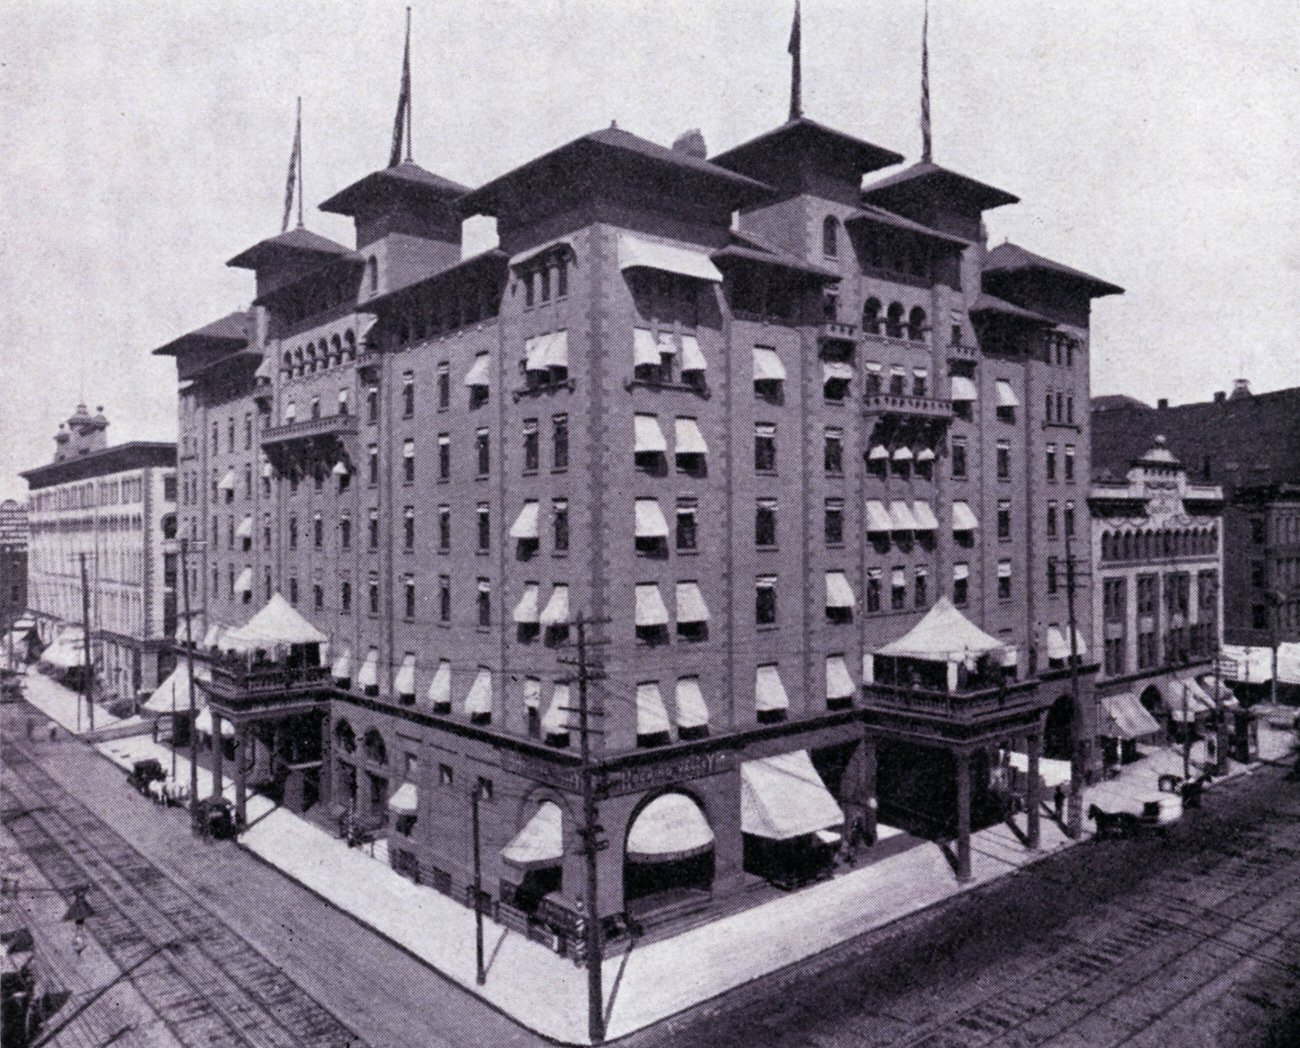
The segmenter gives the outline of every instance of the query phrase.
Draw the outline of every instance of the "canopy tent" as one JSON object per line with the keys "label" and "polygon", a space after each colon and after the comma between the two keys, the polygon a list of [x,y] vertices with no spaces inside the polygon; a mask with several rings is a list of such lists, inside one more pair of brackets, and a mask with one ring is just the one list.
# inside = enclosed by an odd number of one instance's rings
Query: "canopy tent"
{"label": "canopy tent", "polygon": [[665,793],[653,799],[638,813],[628,832],[626,843],[627,860],[634,862],[654,863],[675,861],[706,853],[714,847],[714,835],[703,813],[694,800],[682,793]]}
{"label": "canopy tent", "polygon": [[400,817],[415,817],[418,813],[418,790],[415,784],[408,782],[401,785],[388,800],[388,810],[393,814]]}
{"label": "canopy tent", "polygon": [[563,812],[557,803],[549,801],[542,801],[530,819],[501,852],[502,859],[508,864],[520,870],[535,870],[560,865],[563,859]]}
{"label": "canopy tent", "polygon": [[1106,737],[1124,739],[1139,739],[1160,733],[1160,725],[1142,705],[1137,696],[1131,692],[1101,697],[1099,701],[1104,722],[1100,734]]}
{"label": "canopy tent", "polygon": [[807,749],[741,763],[742,806],[741,825],[743,833],[772,840],[786,840],[842,825],[846,817],[813,765]]}
{"label": "canopy tent", "polygon": [[[186,712],[189,708],[189,687],[190,679],[186,662],[182,659],[167,678],[154,691],[141,707],[142,712],[155,713]],[[195,663],[195,680],[210,680],[209,670],[201,663]],[[195,701],[198,706],[206,705],[206,697],[202,689],[195,687]]]}
{"label": "canopy tent", "polygon": [[278,592],[245,625],[228,632],[219,644],[222,649],[236,651],[270,650],[278,646],[287,647],[326,643],[327,637],[309,622]]}
{"label": "canopy tent", "polygon": [[947,597],[940,596],[926,614],[906,635],[875,651],[876,656],[911,658],[936,661],[949,661],[1001,651],[1006,645],[973,624]]}

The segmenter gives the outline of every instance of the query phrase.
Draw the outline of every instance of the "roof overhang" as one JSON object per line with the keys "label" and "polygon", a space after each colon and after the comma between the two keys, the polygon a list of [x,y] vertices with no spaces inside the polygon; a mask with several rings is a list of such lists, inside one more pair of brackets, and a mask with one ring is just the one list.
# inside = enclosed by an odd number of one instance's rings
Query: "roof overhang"
{"label": "roof overhang", "polygon": [[452,201],[469,193],[469,188],[428,171],[412,163],[404,163],[371,172],[332,196],[319,205],[321,211],[353,217],[372,201],[387,197],[400,196],[429,201]]}
{"label": "roof overhang", "polygon": [[969,247],[971,242],[963,238],[937,230],[923,224],[886,210],[864,203],[859,209],[844,219],[845,225],[860,224],[872,224],[909,232],[924,238],[961,248]]}
{"label": "roof overhang", "polygon": [[349,254],[352,250],[329,239],[302,228],[298,228],[261,241],[232,258],[226,264],[231,267],[257,270],[278,258],[289,256],[316,256],[323,258]]}
{"label": "roof overhang", "polygon": [[885,177],[864,189],[862,198],[886,207],[920,198],[944,197],[968,202],[981,211],[987,210],[1019,202],[1019,198],[1008,192],[929,162],[922,161]]}
{"label": "roof overhang", "polygon": [[251,314],[245,311],[235,311],[212,323],[188,333],[152,351],[152,355],[165,356],[175,356],[201,349],[220,350],[237,350],[248,344],[248,326],[251,322]]}
{"label": "roof overhang", "polygon": [[496,273],[504,278],[509,266],[509,255],[498,248],[492,248],[429,276],[377,296],[357,305],[357,312],[378,314],[425,289],[434,287],[457,277],[477,272]]}
{"label": "roof overhang", "polygon": [[973,315],[979,314],[994,315],[1036,325],[1054,327],[1056,322],[1049,318],[1032,310],[1019,306],[987,293],[981,292],[969,309],[969,313]]}
{"label": "roof overhang", "polygon": [[737,170],[772,159],[788,157],[792,153],[815,149],[841,160],[852,166],[861,175],[902,162],[902,155],[801,116],[712,158],[713,163],[722,167]]}
{"label": "roof overhang", "polygon": [[984,275],[1014,277],[1025,274],[1042,276],[1062,284],[1075,286],[1086,292],[1090,298],[1094,298],[1125,293],[1123,288],[1063,264],[1033,253],[1019,246],[1008,242],[993,249],[987,254],[983,270]]}

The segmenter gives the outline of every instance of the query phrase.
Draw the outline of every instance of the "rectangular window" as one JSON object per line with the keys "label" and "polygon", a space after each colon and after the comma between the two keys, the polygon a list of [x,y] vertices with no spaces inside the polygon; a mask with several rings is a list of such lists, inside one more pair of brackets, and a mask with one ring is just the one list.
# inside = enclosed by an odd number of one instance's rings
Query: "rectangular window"
{"label": "rectangular window", "polygon": [[1000,600],[1010,600],[1012,595],[1012,568],[1010,560],[1000,560],[998,568],[998,596]]}
{"label": "rectangular window", "polygon": [[414,374],[408,371],[403,373],[402,380],[402,396],[403,418],[412,418],[415,411],[415,397]]}
{"label": "rectangular window", "polygon": [[405,439],[403,445],[403,483],[410,484],[414,483],[415,477],[415,447],[413,439]]}
{"label": "rectangular window", "polygon": [[323,587],[318,581],[312,585],[313,595],[313,605],[315,610],[322,610],[324,606],[324,600]]}
{"label": "rectangular window", "polygon": [[379,450],[377,444],[371,444],[368,448],[368,483],[373,486],[378,484],[379,480]]}
{"label": "rectangular window", "polygon": [[967,442],[965,437],[953,437],[951,444],[951,474],[953,478],[962,479],[968,476],[967,456]]}
{"label": "rectangular window", "polygon": [[298,541],[298,521],[296,515],[291,515],[288,519],[288,545],[291,550],[297,549]]}
{"label": "rectangular window", "polygon": [[379,546],[380,527],[379,524],[379,512],[377,508],[371,508],[369,511],[368,522],[368,546],[370,550],[377,550]]}
{"label": "rectangular window", "polygon": [[1058,503],[1053,500],[1049,500],[1047,504],[1046,515],[1046,534],[1048,538],[1053,538],[1057,537],[1058,531]]}
{"label": "rectangular window", "polygon": [[480,577],[477,581],[477,615],[479,628],[488,628],[491,623],[491,593],[489,580]]}
{"label": "rectangular window", "polygon": [[289,577],[289,600],[292,605],[296,606],[298,604],[299,594],[297,577]]}
{"label": "rectangular window", "polygon": [[569,464],[569,439],[568,414],[556,414],[552,420],[552,437],[553,469],[557,471],[567,469]]}
{"label": "rectangular window", "polygon": [[487,428],[481,428],[476,431],[476,456],[477,474],[480,478],[489,476],[490,466],[490,443],[489,432]]}
{"label": "rectangular window", "polygon": [[553,503],[552,511],[553,527],[553,547],[555,552],[560,553],[567,552],[569,545],[569,511],[567,499],[555,499]]}
{"label": "rectangular window", "polygon": [[373,386],[368,386],[366,390],[366,415],[368,424],[375,424],[378,422],[379,410],[379,391],[377,387]]}
{"label": "rectangular window", "polygon": [[914,572],[914,607],[919,608],[926,608],[928,604],[928,569],[924,566],[917,566]]}
{"label": "rectangular window", "polygon": [[875,613],[881,611],[881,568],[869,568],[867,574],[867,579],[865,601],[865,605],[867,613]]}
{"label": "rectangular window", "polygon": [[1064,453],[1064,479],[1068,482],[1073,481],[1075,476],[1075,445],[1066,445]]}
{"label": "rectangular window", "polygon": [[824,438],[824,471],[830,475],[843,475],[843,434],[841,428],[826,428]]}
{"label": "rectangular window", "polygon": [[764,473],[774,472],[776,468],[776,426],[771,424],[759,423],[755,425],[754,452],[754,467],[757,472]]}
{"label": "rectangular window", "polygon": [[253,435],[252,413],[246,413],[244,419],[244,450],[251,450]]}
{"label": "rectangular window", "polygon": [[996,469],[998,479],[1009,479],[1010,475],[1010,449],[1009,442],[1004,440],[999,440],[996,445]]}
{"label": "rectangular window", "polygon": [[316,513],[313,519],[313,546],[318,549],[323,548],[324,540],[323,519],[321,513]]}
{"label": "rectangular window", "polygon": [[404,617],[411,620],[415,617],[416,603],[416,588],[414,575],[410,574],[406,574],[403,578],[404,608]]}
{"label": "rectangular window", "polygon": [[697,505],[694,498],[678,498],[676,509],[676,547],[678,551],[695,551],[697,547]]}
{"label": "rectangular window", "polygon": [[490,506],[486,503],[479,503],[476,508],[477,520],[478,551],[483,554],[490,550]]}
{"label": "rectangular window", "polygon": [[758,547],[775,547],[777,539],[777,500],[768,498],[757,500],[755,522],[755,542]]}
{"label": "rectangular window", "polygon": [[1066,500],[1064,507],[1064,517],[1063,522],[1065,534],[1072,536],[1075,534],[1075,503],[1071,500]]}
{"label": "rectangular window", "polygon": [[891,573],[891,610],[902,610],[906,607],[907,597],[907,581],[906,570],[902,567],[895,567]]}
{"label": "rectangular window", "polygon": [[444,553],[449,552],[451,543],[451,511],[449,505],[443,504],[438,506],[438,543],[439,551]]}
{"label": "rectangular window", "polygon": [[450,402],[450,381],[449,362],[438,362],[437,369],[437,404],[438,410],[448,410]]}
{"label": "rectangular window", "polygon": [[339,415],[345,417],[350,414],[349,400],[350,394],[347,388],[339,389],[337,401],[337,411]]}
{"label": "rectangular window", "polygon": [[415,508],[412,506],[405,506],[403,512],[403,546],[405,550],[409,552],[414,550],[415,544]]}
{"label": "rectangular window", "polygon": [[772,625],[776,624],[777,609],[776,576],[760,576],[756,582],[756,624],[761,625]]}
{"label": "rectangular window", "polygon": [[370,572],[368,580],[368,610],[371,615],[378,615],[380,610],[380,591],[378,574],[374,572]]}
{"label": "rectangular window", "polygon": [[1000,499],[997,504],[997,535],[1000,540],[1007,540],[1011,538],[1011,501],[1007,499]]}
{"label": "rectangular window", "polygon": [[1057,558],[1054,556],[1049,556],[1047,563],[1047,592],[1054,595],[1058,589]]}
{"label": "rectangular window", "polygon": [[1046,445],[1045,461],[1046,471],[1046,478],[1049,482],[1056,480],[1056,472],[1057,448],[1055,444],[1050,443]]}
{"label": "rectangular window", "polygon": [[967,604],[969,596],[969,565],[965,563],[954,564],[953,573],[952,598],[954,605],[961,607]]}
{"label": "rectangular window", "polygon": [[837,546],[842,544],[844,540],[844,504],[842,498],[830,498],[825,501],[824,533],[825,541],[828,546]]}
{"label": "rectangular window", "polygon": [[439,575],[439,618],[442,623],[449,624],[451,620],[451,592],[450,577],[446,575]]}
{"label": "rectangular window", "polygon": [[524,419],[523,426],[524,473],[535,473],[539,468],[539,444],[538,419]]}
{"label": "rectangular window", "polygon": [[928,371],[925,369],[915,368],[913,372],[912,395],[921,398],[928,396]]}
{"label": "rectangular window", "polygon": [[438,436],[438,481],[446,481],[450,480],[450,434],[441,432]]}

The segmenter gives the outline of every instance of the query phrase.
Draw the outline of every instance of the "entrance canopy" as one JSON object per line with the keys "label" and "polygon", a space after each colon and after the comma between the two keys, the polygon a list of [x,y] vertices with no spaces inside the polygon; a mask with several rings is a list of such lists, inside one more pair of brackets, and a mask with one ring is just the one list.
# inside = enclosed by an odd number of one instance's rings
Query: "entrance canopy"
{"label": "entrance canopy", "polygon": [[1137,696],[1131,692],[1102,697],[1100,701],[1101,708],[1105,721],[1100,734],[1107,737],[1123,739],[1137,739],[1160,733],[1160,725],[1142,705]]}
{"label": "entrance canopy", "polygon": [[656,863],[675,861],[706,853],[714,847],[714,835],[703,813],[694,800],[682,793],[666,793],[654,799],[640,811],[628,832],[626,850],[628,860],[633,862]]}
{"label": "entrance canopy", "polygon": [[1214,710],[1213,703],[1191,676],[1168,681],[1160,688],[1164,705],[1173,720],[1180,722],[1191,721],[1207,716]]}
{"label": "entrance canopy", "polygon": [[[189,712],[189,677],[186,661],[181,661],[166,680],[159,686],[142,706],[142,711],[152,713],[170,713],[174,709],[179,712]],[[200,663],[195,665],[195,680],[209,680],[210,675],[206,667]],[[196,705],[203,706],[206,702],[203,691],[196,687],[195,692]]]}
{"label": "entrance canopy", "polygon": [[[213,716],[210,708],[205,707],[197,715],[195,721],[195,729],[199,734],[211,736],[213,732]],[[234,725],[227,719],[222,719],[221,734],[223,738],[233,738],[235,734]]]}
{"label": "entrance canopy", "polygon": [[560,865],[563,858],[562,833],[562,811],[554,801],[543,801],[528,822],[501,852],[504,861],[518,869],[529,870],[545,868]]}
{"label": "entrance canopy", "polygon": [[58,669],[66,670],[85,665],[84,644],[65,633],[43,651],[40,657],[41,662]]}
{"label": "entrance canopy", "polygon": [[227,650],[244,652],[325,643],[328,638],[313,626],[277,592],[245,625],[227,633],[220,641],[220,647]]}
{"label": "entrance canopy", "polygon": [[742,829],[744,833],[773,840],[785,840],[842,825],[845,816],[813,765],[807,750],[798,751],[742,763]]}

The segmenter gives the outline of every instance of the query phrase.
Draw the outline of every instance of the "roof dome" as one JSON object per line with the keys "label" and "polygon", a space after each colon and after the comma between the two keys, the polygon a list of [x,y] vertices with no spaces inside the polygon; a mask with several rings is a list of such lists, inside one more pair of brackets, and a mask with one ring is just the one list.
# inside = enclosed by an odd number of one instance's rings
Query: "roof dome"
{"label": "roof dome", "polygon": [[1176,466],[1180,465],[1179,461],[1166,446],[1166,438],[1162,435],[1157,435],[1154,439],[1154,445],[1138,460],[1143,463]]}

